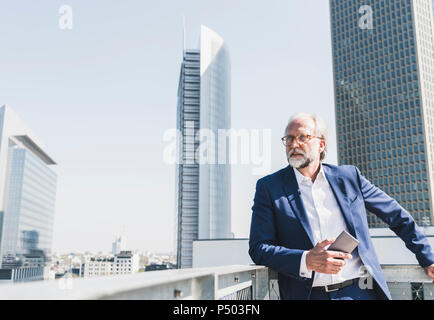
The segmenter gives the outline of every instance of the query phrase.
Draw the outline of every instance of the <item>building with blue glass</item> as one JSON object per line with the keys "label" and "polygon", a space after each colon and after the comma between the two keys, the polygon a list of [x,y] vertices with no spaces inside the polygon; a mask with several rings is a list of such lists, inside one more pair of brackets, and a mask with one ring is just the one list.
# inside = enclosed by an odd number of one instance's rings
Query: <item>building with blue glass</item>
{"label": "building with blue glass", "polygon": [[[218,137],[218,129],[230,129],[230,62],[228,50],[224,41],[219,35],[205,26],[201,26],[200,49],[184,49],[178,91],[177,120],[178,139],[176,177],[175,244],[178,268],[188,268],[192,266],[193,246],[193,241],[200,239],[218,239],[231,238],[231,194],[230,167],[229,163],[221,163],[213,161],[200,161],[198,149],[203,143],[201,133],[205,133],[214,137]],[[213,141],[209,141],[207,154],[217,160],[220,149],[218,144]]]}
{"label": "building with blue glass", "polygon": [[[337,131],[338,157],[339,164],[355,164],[369,180],[394,198],[412,214],[419,225],[432,225],[434,221],[433,215],[434,177],[434,25],[432,0],[330,0],[331,28],[335,98],[335,111]],[[370,227],[384,227],[384,223],[372,214],[368,214]]]}
{"label": "building with blue glass", "polygon": [[3,105],[0,109],[0,254],[2,274],[7,274],[16,280],[37,279],[42,279],[45,263],[51,252],[52,244],[56,191],[56,185],[57,175],[50,167],[56,164],[44,150],[44,146],[33,133],[9,107]]}

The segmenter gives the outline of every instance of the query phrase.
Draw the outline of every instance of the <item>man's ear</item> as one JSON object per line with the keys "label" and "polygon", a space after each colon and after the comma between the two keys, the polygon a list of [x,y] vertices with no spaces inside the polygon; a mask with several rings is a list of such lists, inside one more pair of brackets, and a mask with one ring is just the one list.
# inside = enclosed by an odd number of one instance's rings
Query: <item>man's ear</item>
{"label": "man's ear", "polygon": [[321,153],[325,150],[326,146],[326,140],[322,139],[320,141],[320,153]]}

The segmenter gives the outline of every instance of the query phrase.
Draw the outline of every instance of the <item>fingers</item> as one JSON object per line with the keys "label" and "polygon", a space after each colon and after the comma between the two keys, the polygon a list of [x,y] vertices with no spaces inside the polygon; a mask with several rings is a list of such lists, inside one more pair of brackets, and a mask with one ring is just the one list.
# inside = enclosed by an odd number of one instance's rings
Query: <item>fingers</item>
{"label": "fingers", "polygon": [[327,258],[327,264],[333,266],[341,267],[345,265],[346,263],[345,261],[341,259]]}
{"label": "fingers", "polygon": [[334,268],[329,272],[327,273],[330,274],[338,274],[341,270],[342,269]]}
{"label": "fingers", "polygon": [[352,255],[347,253],[336,251],[327,251],[329,257],[335,258],[346,259],[352,259]]}
{"label": "fingers", "polygon": [[434,279],[434,270],[433,268],[429,268],[426,273],[427,273],[428,276],[432,279]]}
{"label": "fingers", "polygon": [[336,239],[326,239],[321,241],[316,244],[315,248],[311,249],[306,257],[306,265],[308,266],[309,270],[313,270],[320,273],[331,274],[338,274],[342,269],[346,263],[345,259],[350,259],[352,258],[351,254],[331,250],[329,251],[324,248],[333,243]]}
{"label": "fingers", "polygon": [[328,274],[338,274],[342,269],[343,268],[339,266],[329,265],[323,270],[322,274],[323,273]]}
{"label": "fingers", "polygon": [[328,262],[324,264],[319,264],[312,266],[312,270],[316,272],[327,274],[337,274],[342,270],[343,266],[345,263],[344,261],[334,260],[336,261],[336,265],[335,266],[334,262]]}
{"label": "fingers", "polygon": [[327,246],[328,245],[332,244],[335,240],[336,239],[326,239],[320,242],[318,242],[316,246],[323,248]]}

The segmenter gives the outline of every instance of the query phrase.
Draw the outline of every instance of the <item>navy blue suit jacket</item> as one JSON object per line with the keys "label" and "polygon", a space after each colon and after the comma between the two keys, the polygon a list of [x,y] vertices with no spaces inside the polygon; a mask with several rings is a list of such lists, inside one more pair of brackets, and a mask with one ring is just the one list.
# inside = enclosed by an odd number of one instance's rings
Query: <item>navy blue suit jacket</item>
{"label": "navy blue suit jacket", "polygon": [[[304,278],[299,275],[300,263],[303,251],[312,249],[315,244],[307,215],[300,194],[299,188],[293,168],[289,166],[275,173],[258,180],[254,201],[249,242],[249,253],[255,264],[267,266],[278,271],[278,280],[281,299],[309,299],[313,281],[314,271],[312,278]],[[365,208],[376,215],[390,227],[405,243],[406,247],[414,253],[420,265],[424,267],[434,264],[434,255],[426,238],[408,212],[395,200],[367,180],[355,166],[338,166],[323,164],[324,171],[344,217],[349,231],[359,241],[358,252],[362,262],[374,278],[374,287],[379,299],[391,299],[391,297],[370,237],[366,212]]]}

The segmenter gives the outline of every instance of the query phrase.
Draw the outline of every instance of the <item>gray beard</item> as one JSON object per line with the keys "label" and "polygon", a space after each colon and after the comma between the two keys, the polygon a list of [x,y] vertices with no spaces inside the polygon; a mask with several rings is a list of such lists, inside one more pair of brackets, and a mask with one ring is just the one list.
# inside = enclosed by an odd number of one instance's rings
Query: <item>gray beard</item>
{"label": "gray beard", "polygon": [[291,159],[290,155],[288,154],[287,153],[287,158],[288,162],[291,166],[292,167],[298,169],[302,169],[307,167],[316,159],[315,155],[307,153],[308,154],[304,154],[302,159]]}
{"label": "gray beard", "polygon": [[309,165],[312,161],[313,160],[307,159],[306,160],[306,161],[300,165],[297,169],[302,169],[308,167]]}
{"label": "gray beard", "polygon": [[298,169],[302,169],[307,167],[313,160],[308,158],[304,158],[300,160],[294,160],[289,157],[288,158],[288,162],[291,166],[292,167]]}

